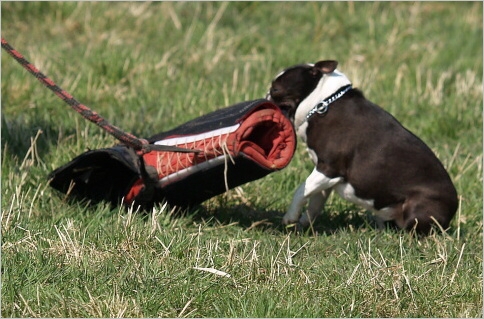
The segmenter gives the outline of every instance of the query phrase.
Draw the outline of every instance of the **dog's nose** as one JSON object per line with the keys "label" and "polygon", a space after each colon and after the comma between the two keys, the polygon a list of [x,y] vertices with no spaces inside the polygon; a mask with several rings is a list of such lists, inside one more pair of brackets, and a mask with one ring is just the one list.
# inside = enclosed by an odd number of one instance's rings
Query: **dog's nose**
{"label": "dog's nose", "polygon": [[265,99],[269,100],[273,99],[272,98],[269,90],[266,94],[266,95]]}

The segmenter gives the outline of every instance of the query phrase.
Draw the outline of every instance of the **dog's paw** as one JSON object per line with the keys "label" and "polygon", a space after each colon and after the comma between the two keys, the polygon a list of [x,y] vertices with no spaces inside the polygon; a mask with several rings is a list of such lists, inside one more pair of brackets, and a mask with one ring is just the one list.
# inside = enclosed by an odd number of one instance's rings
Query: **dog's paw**
{"label": "dog's paw", "polygon": [[287,231],[292,232],[296,234],[304,234],[308,228],[303,226],[298,222],[294,222],[296,223],[291,223],[286,225],[285,228]]}
{"label": "dog's paw", "polygon": [[297,232],[302,232],[309,228],[312,222],[311,221],[307,213],[303,213],[299,219],[299,216],[295,217],[295,216],[288,214],[287,214],[283,217],[282,222],[286,227],[287,228],[293,228]]}
{"label": "dog's paw", "polygon": [[312,222],[309,217],[307,213],[304,213],[299,220],[298,223],[302,228],[308,228],[311,224]]}
{"label": "dog's paw", "polygon": [[295,221],[283,220],[282,223],[286,228],[289,228],[294,227],[299,224],[298,221]]}
{"label": "dog's paw", "polygon": [[294,214],[292,214],[288,212],[288,213],[285,214],[282,219],[282,224],[286,225],[286,226],[297,223],[299,218],[299,216]]}

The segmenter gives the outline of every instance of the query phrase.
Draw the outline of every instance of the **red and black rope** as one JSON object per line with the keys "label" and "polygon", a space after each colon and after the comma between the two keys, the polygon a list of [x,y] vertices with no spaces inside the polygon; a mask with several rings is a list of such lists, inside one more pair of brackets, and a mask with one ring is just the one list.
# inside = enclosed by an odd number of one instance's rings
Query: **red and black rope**
{"label": "red and black rope", "polygon": [[96,124],[123,143],[142,153],[147,153],[154,150],[176,152],[199,152],[199,150],[188,149],[171,146],[149,144],[147,140],[138,138],[131,134],[123,131],[117,127],[111,124],[97,113],[78,101],[71,95],[57,85],[50,79],[41,72],[32,64],[27,60],[17,51],[2,37],[1,42],[2,48],[8,52],[17,62],[66,103],[88,120]]}

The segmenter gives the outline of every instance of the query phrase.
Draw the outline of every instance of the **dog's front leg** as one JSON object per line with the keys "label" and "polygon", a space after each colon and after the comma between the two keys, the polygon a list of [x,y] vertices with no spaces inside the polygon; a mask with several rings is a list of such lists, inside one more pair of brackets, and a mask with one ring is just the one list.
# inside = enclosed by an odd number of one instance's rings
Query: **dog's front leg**
{"label": "dog's front leg", "polygon": [[[287,225],[297,222],[301,214],[301,209],[306,203],[308,199],[314,195],[323,196],[321,192],[330,188],[331,188],[342,180],[342,177],[330,178],[325,175],[315,168],[305,181],[298,188],[295,193],[289,209],[283,218],[283,223]],[[313,205],[317,208],[324,204],[325,199],[314,197],[315,201]]]}
{"label": "dog's front leg", "polygon": [[299,220],[299,224],[305,228],[310,226],[316,219],[320,215],[327,200],[333,189],[332,188],[328,188],[319,193],[314,194],[309,198],[309,202],[307,212],[302,214],[301,218]]}

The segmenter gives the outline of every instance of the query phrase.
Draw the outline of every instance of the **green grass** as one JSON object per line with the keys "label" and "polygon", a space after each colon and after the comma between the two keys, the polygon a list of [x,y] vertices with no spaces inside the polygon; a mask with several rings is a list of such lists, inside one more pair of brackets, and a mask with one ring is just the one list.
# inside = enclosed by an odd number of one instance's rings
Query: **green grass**
{"label": "green grass", "polygon": [[[289,167],[207,201],[197,210],[179,213],[161,204],[146,215],[102,205],[91,207],[69,203],[47,186],[47,174],[86,150],[112,146],[117,141],[80,117],[2,51],[1,94],[2,272],[1,305],[2,317],[472,317],[482,317],[482,208],[482,69],[482,2],[337,2],[333,3],[255,2],[162,2],[149,3],[1,2],[2,36],[59,85],[118,126],[139,136],[147,137],[224,106],[263,97],[273,76],[289,65],[326,59],[338,59],[340,68],[369,99],[385,108],[431,147],[448,170],[458,190],[461,206],[449,232],[419,240],[403,232],[375,230],[365,211],[333,196],[312,231],[297,236],[279,225],[296,187],[310,173],[311,163],[301,142]],[[231,276],[221,276],[193,267],[214,268]]]}

